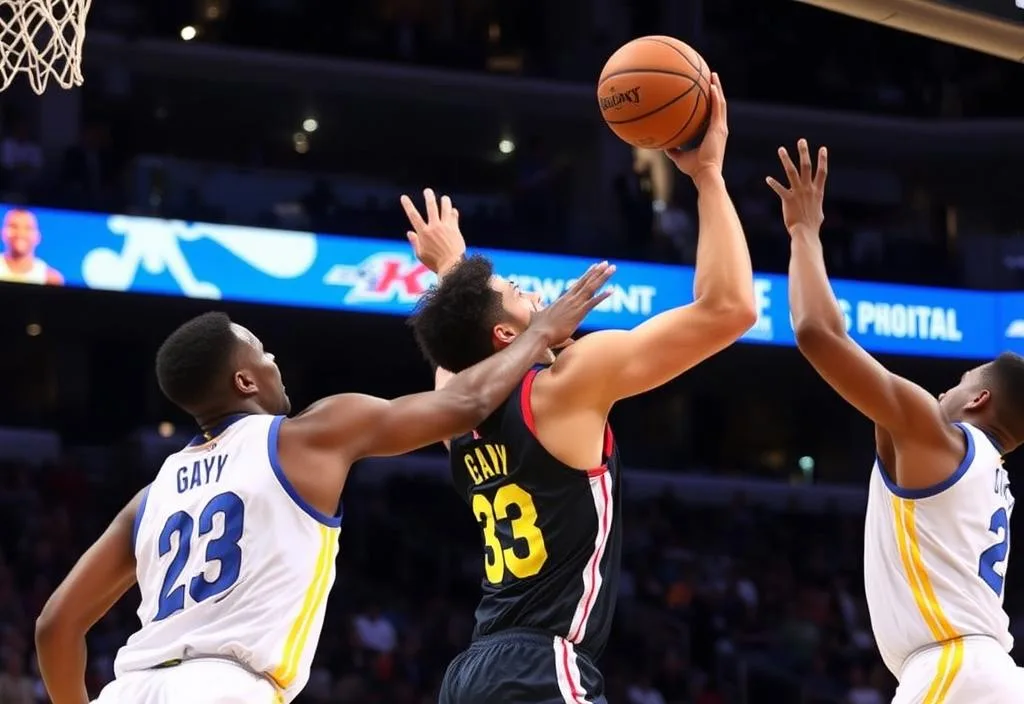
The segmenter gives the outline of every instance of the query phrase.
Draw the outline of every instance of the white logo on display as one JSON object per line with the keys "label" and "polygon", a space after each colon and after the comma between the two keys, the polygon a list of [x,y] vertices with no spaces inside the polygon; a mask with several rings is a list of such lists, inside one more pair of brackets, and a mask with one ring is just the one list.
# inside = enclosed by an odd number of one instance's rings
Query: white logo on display
{"label": "white logo on display", "polygon": [[[605,288],[612,294],[594,309],[599,312],[616,314],[623,313],[642,316],[650,316],[653,312],[657,290],[654,286],[639,284],[625,286],[612,282]],[[562,278],[542,277],[531,274],[509,274],[508,279],[520,287],[525,292],[539,294],[544,305],[549,305],[575,283],[576,278]]]}
{"label": "white logo on display", "polygon": [[1024,319],[1018,319],[1011,322],[1006,329],[1005,333],[1005,337],[1013,339],[1019,339],[1024,338]]}
{"label": "white logo on display", "polygon": [[115,215],[108,218],[107,227],[112,234],[124,236],[124,243],[120,250],[102,247],[91,250],[83,258],[82,275],[89,288],[126,292],[134,283],[140,268],[152,275],[167,272],[176,282],[185,296],[194,298],[221,299],[221,289],[210,281],[201,281],[195,275],[180,247],[180,242],[193,242],[206,239],[216,243],[261,273],[279,279],[294,279],[308,272],[316,259],[317,245],[315,235],[311,233],[164,220],[140,217]]}

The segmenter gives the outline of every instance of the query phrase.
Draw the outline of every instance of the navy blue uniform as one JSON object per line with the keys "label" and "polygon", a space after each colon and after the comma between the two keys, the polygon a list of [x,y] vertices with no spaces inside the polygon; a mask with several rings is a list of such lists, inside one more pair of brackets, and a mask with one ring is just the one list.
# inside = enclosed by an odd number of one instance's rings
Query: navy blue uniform
{"label": "navy blue uniform", "polygon": [[529,396],[534,377],[544,367],[534,367],[502,407],[476,432],[451,442],[451,467],[456,489],[470,507],[481,528],[484,550],[484,575],[472,646],[451,663],[442,686],[441,704],[548,704],[604,702],[603,680],[594,663],[604,649],[610,631],[617,592],[621,558],[620,477],[618,454],[610,428],[606,429],[603,466],[587,471],[571,468],[550,455],[536,438]]}

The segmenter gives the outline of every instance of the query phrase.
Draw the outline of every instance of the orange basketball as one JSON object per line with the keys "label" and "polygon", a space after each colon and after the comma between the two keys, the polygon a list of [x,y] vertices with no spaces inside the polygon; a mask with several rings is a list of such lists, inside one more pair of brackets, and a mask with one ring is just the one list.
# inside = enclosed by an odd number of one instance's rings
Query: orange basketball
{"label": "orange basketball", "polygon": [[710,89],[711,71],[702,57],[685,43],[667,36],[645,36],[631,41],[620,48],[608,59],[599,78],[597,96],[603,119],[617,136],[633,146],[648,149],[692,148],[698,145],[706,130],[710,116]]}

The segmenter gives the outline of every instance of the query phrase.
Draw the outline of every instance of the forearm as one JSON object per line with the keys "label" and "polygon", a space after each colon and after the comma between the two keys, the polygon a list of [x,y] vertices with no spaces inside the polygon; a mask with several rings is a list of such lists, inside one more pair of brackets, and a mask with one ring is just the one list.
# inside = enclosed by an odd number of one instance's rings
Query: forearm
{"label": "forearm", "polygon": [[48,694],[53,704],[88,704],[89,697],[85,684],[87,656],[85,633],[72,633],[65,629],[53,627],[45,630],[37,630],[36,639],[36,646],[39,670]]}
{"label": "forearm", "polygon": [[796,231],[792,234],[789,270],[789,297],[794,330],[798,333],[811,330],[823,330],[836,335],[846,335],[845,318],[828,280],[822,245],[817,232]]}
{"label": "forearm", "polygon": [[454,376],[448,381],[441,393],[449,394],[456,398],[470,398],[475,400],[484,418],[494,411],[511,393],[526,373],[542,356],[548,348],[548,341],[544,336],[528,328],[510,346]]}
{"label": "forearm", "polygon": [[712,301],[732,303],[752,307],[754,303],[752,265],[742,225],[727,191],[724,180],[718,172],[693,179],[698,191],[698,203],[699,231],[694,284],[694,296],[696,300],[705,299]]}

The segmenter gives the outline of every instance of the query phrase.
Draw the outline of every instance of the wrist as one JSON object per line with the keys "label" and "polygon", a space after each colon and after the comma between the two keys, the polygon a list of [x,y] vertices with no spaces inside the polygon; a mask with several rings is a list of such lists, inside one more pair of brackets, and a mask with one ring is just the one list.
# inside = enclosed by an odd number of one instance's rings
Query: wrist
{"label": "wrist", "polygon": [[545,325],[530,325],[520,336],[526,336],[532,346],[538,352],[549,349],[561,340],[554,340],[555,336],[552,331]]}
{"label": "wrist", "polygon": [[708,166],[700,169],[692,174],[691,179],[699,192],[702,188],[720,186],[724,187],[724,179],[720,167],[714,166]]}
{"label": "wrist", "polygon": [[807,242],[819,239],[820,229],[806,224],[798,224],[789,228],[789,232],[793,240]]}
{"label": "wrist", "polygon": [[436,273],[439,277],[443,277],[464,260],[466,254],[462,253],[462,254],[444,261],[438,267]]}

